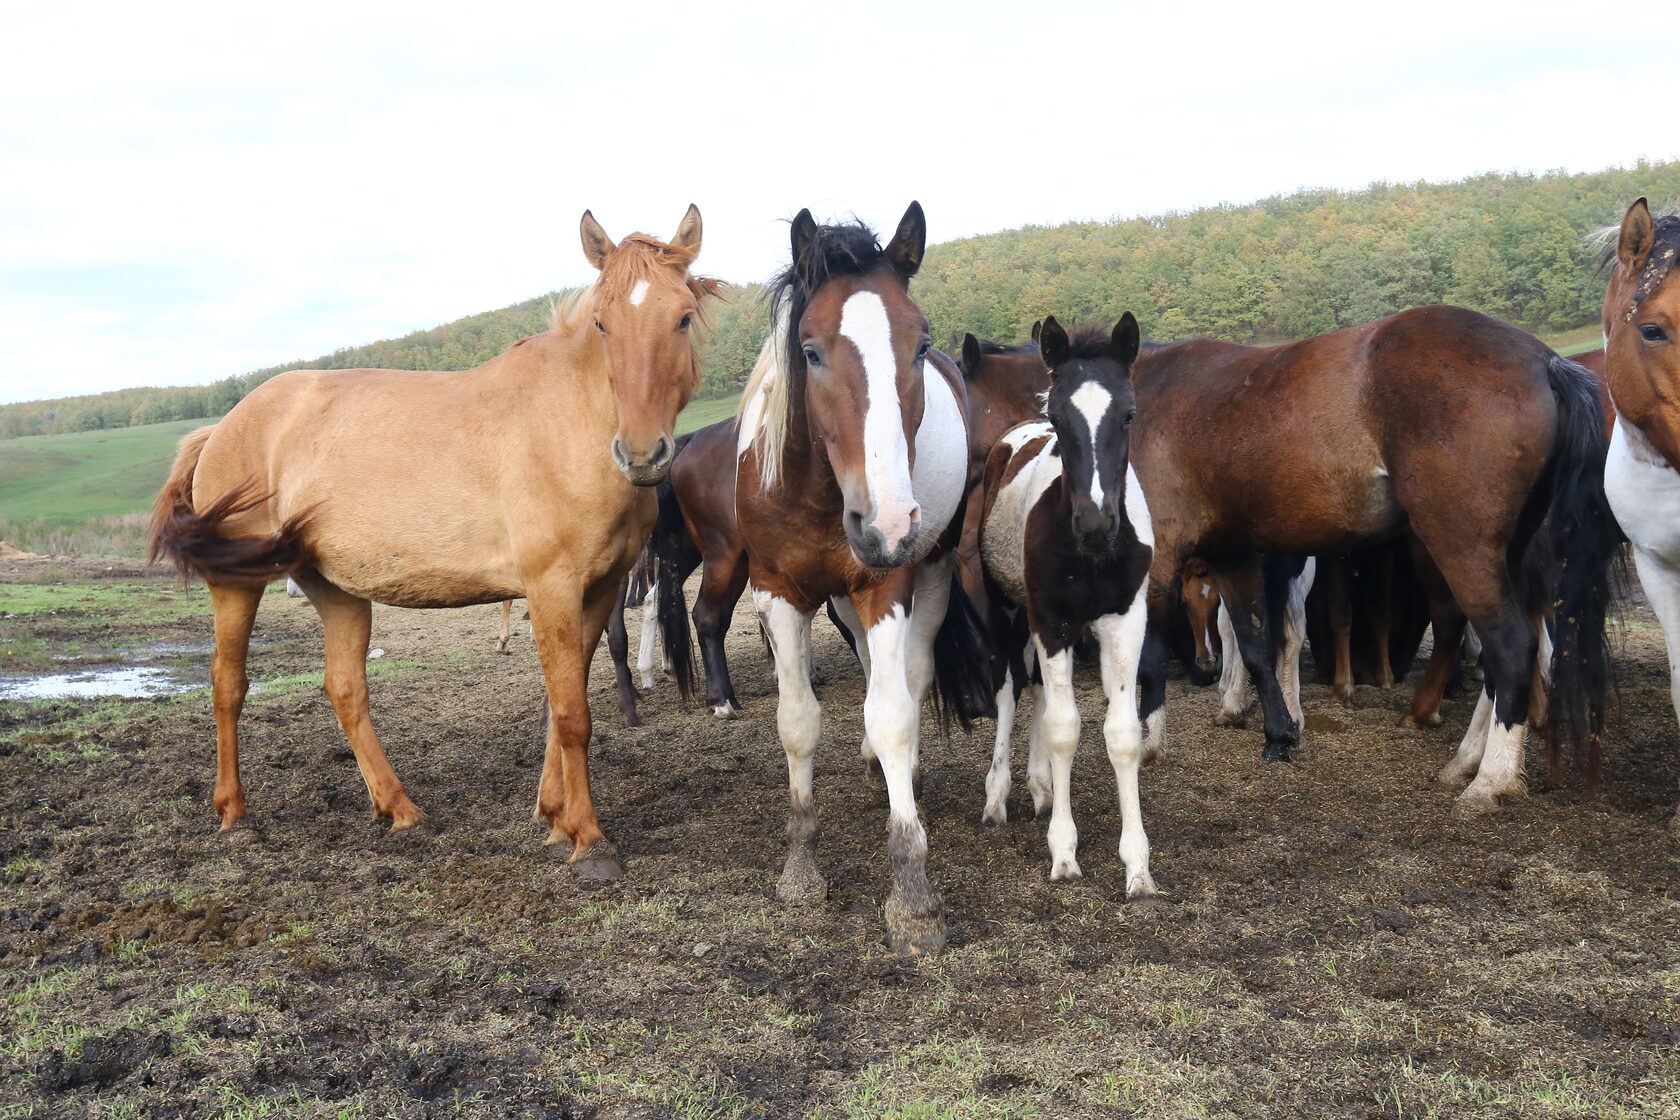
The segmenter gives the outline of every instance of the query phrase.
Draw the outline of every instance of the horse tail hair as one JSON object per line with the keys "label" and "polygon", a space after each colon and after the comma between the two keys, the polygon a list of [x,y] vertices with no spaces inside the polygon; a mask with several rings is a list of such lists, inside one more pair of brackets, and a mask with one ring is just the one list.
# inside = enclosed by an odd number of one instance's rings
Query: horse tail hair
{"label": "horse tail hair", "polygon": [[1556,592],[1551,602],[1553,635],[1552,688],[1546,730],[1548,764],[1554,777],[1561,774],[1562,742],[1569,740],[1576,769],[1590,795],[1598,791],[1602,768],[1601,745],[1606,694],[1611,679],[1605,620],[1613,602],[1612,568],[1625,537],[1611,511],[1603,486],[1608,442],[1596,377],[1580,364],[1555,355],[1547,361],[1547,374],[1558,405],[1558,432],[1551,459],[1552,480],[1547,542],[1555,564]]}
{"label": "horse tail hair", "polygon": [[208,582],[233,585],[259,586],[289,576],[309,563],[303,532],[310,510],[289,518],[274,535],[255,537],[227,537],[222,531],[227,521],[266,503],[273,494],[259,490],[255,482],[249,482],[220,497],[201,512],[195,509],[192,495],[194,475],[205,445],[214,429],[214,424],[191,432],[180,443],[172,469],[153,506],[148,532],[148,564],[167,557],[185,578],[195,573]]}
{"label": "horse tail hair", "polygon": [[973,720],[980,717],[997,718],[996,687],[993,683],[993,648],[988,624],[953,571],[947,611],[934,641],[935,703],[946,725],[953,714],[965,731],[971,728]]}
{"label": "horse tail hair", "polygon": [[652,578],[657,581],[658,595],[657,612],[660,634],[680,696],[685,701],[691,700],[695,690],[694,663],[686,601],[682,583],[682,554],[690,540],[679,502],[669,481],[658,486],[658,512],[647,550],[651,560]]}

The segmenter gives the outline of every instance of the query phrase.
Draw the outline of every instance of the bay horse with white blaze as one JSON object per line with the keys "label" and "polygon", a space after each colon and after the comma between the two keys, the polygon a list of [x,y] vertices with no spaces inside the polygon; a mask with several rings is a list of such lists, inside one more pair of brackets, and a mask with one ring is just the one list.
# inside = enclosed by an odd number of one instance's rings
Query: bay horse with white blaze
{"label": "bay horse with white blaze", "polygon": [[1127,898],[1141,901],[1155,895],[1139,801],[1138,772],[1142,748],[1136,688],[1146,629],[1146,589],[1154,539],[1145,495],[1128,463],[1128,434],[1136,411],[1129,373],[1141,343],[1136,319],[1128,311],[1111,332],[1086,329],[1070,338],[1053,316],[1044,320],[1039,340],[1050,381],[1043,420],[1025,423],[1004,434],[987,460],[983,483],[968,499],[980,505],[980,547],[985,569],[997,665],[1001,666],[996,743],[985,820],[1003,824],[1009,781],[1009,749],[1015,701],[1034,660],[1042,683],[1033,685],[1032,749],[1048,756],[1052,808],[1048,830],[1052,881],[1082,878],[1070,798],[1071,768],[1081,729],[1073,685],[1073,646],[1088,624],[1096,634],[1108,711],[1102,729],[1117,782],[1122,821],[1119,851],[1125,865]]}
{"label": "bay horse with white blaze", "polygon": [[[1523,794],[1523,741],[1538,640],[1521,595],[1520,562],[1544,520],[1561,569],[1554,635],[1558,652],[1550,730],[1570,735],[1589,789],[1596,787],[1606,659],[1603,641],[1607,565],[1619,537],[1603,494],[1604,433],[1596,383],[1589,373],[1514,327],[1463,308],[1423,307],[1315,338],[1268,349],[1201,339],[1146,349],[1133,370],[1140,418],[1132,437],[1133,462],[1147,492],[1157,531],[1151,611],[1170,611],[1183,564],[1193,554],[1211,564],[1264,712],[1267,760],[1287,760],[1299,737],[1272,665],[1273,623],[1263,601],[1259,555],[1335,553],[1412,532],[1485,642],[1486,686],[1458,753],[1441,773],[1442,782],[1471,781],[1457,802],[1461,811],[1492,811],[1501,798]],[[1162,704],[1164,689],[1145,687],[1146,728]]]}
{"label": "bay horse with white blaze", "polygon": [[[907,291],[923,257],[927,225],[920,206],[912,202],[885,250],[862,223],[818,225],[806,209],[791,224],[791,263],[769,286],[772,328],[744,393],[738,422],[736,506],[756,606],[773,648],[779,695],[777,721],[789,768],[789,853],[776,890],[782,901],[811,905],[824,899],[827,885],[816,863],[818,817],[812,794],[812,757],[820,736],[820,706],[811,688],[808,652],[813,614],[832,599],[855,636],[866,667],[865,734],[881,765],[890,805],[888,841],[893,883],[884,909],[889,945],[899,952],[930,952],[944,945],[943,902],[926,873],[926,833],[918,814],[913,786],[922,704],[937,673],[960,714],[989,708],[983,635],[974,611],[952,580],[952,557],[968,475],[966,401],[956,365],[931,347],[927,322]],[[687,644],[671,643],[674,657],[685,654]],[[966,640],[952,628],[967,624]]]}
{"label": "bay horse with white blaze", "polygon": [[571,841],[570,864],[582,878],[616,878],[623,866],[599,825],[589,786],[587,675],[597,641],[656,513],[653,486],[664,477],[673,453],[672,425],[700,381],[692,329],[718,284],[688,271],[701,246],[701,215],[691,206],[670,243],[636,233],[615,244],[588,211],[580,222],[584,252],[600,274],[595,284],[557,310],[552,331],[527,339],[475,369],[459,372],[300,370],[281,374],[256,389],[218,423],[187,436],[153,511],[150,551],[204,577],[212,598],[216,639],[212,673],[218,754],[215,802],[225,831],[248,823],[238,764],[238,721],[247,689],[246,654],[264,583],[291,575],[304,588],[324,623],[326,654],[325,687],[366,782],[375,814],[403,830],[425,819],[389,764],[369,717],[365,666],[373,602],[431,609],[526,598],[548,691],[547,749],[535,811],[553,843]]}
{"label": "bay horse with white blaze", "polygon": [[[1662,627],[1668,652],[1672,703],[1680,716],[1680,274],[1674,267],[1680,255],[1680,214],[1652,215],[1644,197],[1628,208],[1600,267],[1611,266],[1602,313],[1605,342],[1603,361],[1605,381],[1617,414],[1606,471],[1606,489],[1620,525],[1630,539],[1639,580]],[[1670,826],[1680,832],[1679,811]]]}

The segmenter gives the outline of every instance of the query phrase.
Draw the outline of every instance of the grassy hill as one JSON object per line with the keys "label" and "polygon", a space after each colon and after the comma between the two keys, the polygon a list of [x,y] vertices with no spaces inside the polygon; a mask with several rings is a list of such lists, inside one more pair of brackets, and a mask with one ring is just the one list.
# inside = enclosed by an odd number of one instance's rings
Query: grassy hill
{"label": "grassy hill", "polygon": [[[144,554],[144,527],[150,505],[166,477],[179,439],[194,428],[215,421],[198,419],[110,430],[27,437],[0,441],[0,538],[27,551],[48,554],[80,553],[137,556]],[[734,398],[696,401],[678,418],[678,435],[732,415]]]}

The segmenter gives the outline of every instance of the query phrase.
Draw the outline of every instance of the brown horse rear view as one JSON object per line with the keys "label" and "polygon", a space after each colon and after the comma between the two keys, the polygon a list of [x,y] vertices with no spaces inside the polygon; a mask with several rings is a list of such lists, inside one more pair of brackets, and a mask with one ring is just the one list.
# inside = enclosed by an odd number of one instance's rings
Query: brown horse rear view
{"label": "brown horse rear view", "polygon": [[596,283],[557,310],[552,331],[526,340],[476,369],[457,372],[301,370],[278,375],[255,390],[217,424],[187,436],[153,512],[151,551],[206,579],[215,611],[216,646],[212,673],[218,744],[217,806],[226,830],[247,820],[238,769],[237,723],[247,688],[246,651],[263,583],[292,574],[322,616],[326,642],[325,687],[357,759],[376,812],[400,830],[424,819],[388,763],[369,719],[365,671],[373,601],[408,607],[448,607],[527,597],[549,699],[548,749],[538,799],[538,817],[550,824],[550,844],[569,837],[580,874],[612,877],[622,869],[601,832],[589,792],[587,750],[591,724],[585,691],[588,666],[622,580],[654,521],[654,493],[672,461],[674,420],[699,382],[691,329],[717,284],[688,275],[701,243],[700,213],[691,206],[671,243],[635,233],[616,245],[587,211],[580,227],[585,254],[601,273]]}

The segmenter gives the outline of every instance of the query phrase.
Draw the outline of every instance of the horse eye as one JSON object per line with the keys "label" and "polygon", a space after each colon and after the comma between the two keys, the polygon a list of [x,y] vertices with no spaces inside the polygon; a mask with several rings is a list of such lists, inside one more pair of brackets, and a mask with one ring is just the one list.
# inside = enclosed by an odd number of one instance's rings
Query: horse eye
{"label": "horse eye", "polygon": [[1135,409],[1128,412],[1125,418],[1125,425],[1129,427],[1133,423],[1136,413]]}
{"label": "horse eye", "polygon": [[1642,338],[1647,341],[1656,342],[1666,341],[1668,336],[1662,328],[1654,324],[1644,324],[1639,328]]}
{"label": "horse eye", "polygon": [[595,327],[603,336],[607,333],[603,324],[597,318],[594,322]]}
{"label": "horse eye", "polygon": [[809,365],[816,366],[821,364],[820,358],[814,348],[806,347],[803,352],[806,361]]}
{"label": "horse eye", "polygon": [[692,314],[685,314],[678,327],[679,331],[687,331],[691,325],[692,321]]}
{"label": "horse eye", "polygon": [[916,356],[916,361],[921,361],[925,359],[931,348],[931,343],[927,340],[923,340],[918,349]]}

